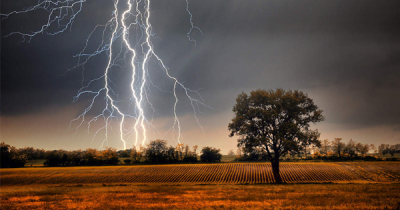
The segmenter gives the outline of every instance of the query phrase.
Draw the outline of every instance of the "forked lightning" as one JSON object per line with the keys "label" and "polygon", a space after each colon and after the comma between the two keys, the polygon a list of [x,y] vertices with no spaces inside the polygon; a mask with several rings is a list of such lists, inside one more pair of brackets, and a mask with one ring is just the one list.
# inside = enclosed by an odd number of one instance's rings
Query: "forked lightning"
{"label": "forked lightning", "polygon": [[[71,121],[71,123],[78,122],[77,129],[85,125],[89,131],[93,123],[100,119],[104,120],[103,126],[95,132],[93,139],[104,130],[104,138],[101,147],[108,141],[112,121],[117,119],[119,127],[119,136],[126,150],[129,138],[134,135],[133,143],[135,146],[144,145],[148,139],[147,131],[150,127],[155,128],[152,124],[152,117],[156,111],[149,99],[150,87],[159,88],[151,82],[149,71],[149,62],[153,60],[159,63],[163,75],[174,84],[171,90],[163,90],[168,94],[172,94],[174,98],[173,111],[173,125],[171,129],[173,133],[177,133],[176,142],[181,143],[181,125],[177,112],[178,99],[177,88],[181,88],[190,101],[195,120],[203,131],[197,116],[199,105],[210,108],[203,101],[199,93],[186,87],[174,76],[154,50],[152,43],[154,32],[150,21],[151,17],[150,0],[114,0],[112,16],[105,24],[97,25],[89,35],[81,52],[75,56],[79,59],[77,65],[68,70],[82,68],[82,86],[74,98],[74,102],[84,95],[91,95],[90,103],[79,116]],[[20,35],[23,42],[31,42],[32,38],[40,34],[56,35],[67,30],[72,30],[75,19],[82,11],[83,6],[87,4],[87,0],[40,0],[37,4],[22,10],[11,12],[7,14],[1,14],[3,21],[15,15],[42,10],[46,11],[48,15],[47,21],[35,31],[28,33],[18,32],[12,32],[5,36]],[[123,107],[119,95],[115,90],[118,85],[109,78],[113,68],[123,68],[124,61],[128,61],[131,74],[130,81],[130,108]],[[95,57],[102,54],[106,54],[108,59],[102,75],[96,78],[86,80],[85,75],[85,65]],[[196,45],[196,40],[191,37],[192,32],[196,30],[202,34],[201,30],[193,24],[192,15],[189,9],[189,2],[186,0],[186,10],[189,16],[190,29],[187,34],[188,39]],[[89,45],[96,33],[101,33],[101,41],[96,49],[88,53]],[[100,105],[104,107],[100,113],[86,119],[89,112],[94,112],[94,107]],[[97,83],[103,84],[101,88],[93,90]],[[130,124],[128,119],[133,119],[134,123]],[[197,95],[198,99],[191,95]]]}

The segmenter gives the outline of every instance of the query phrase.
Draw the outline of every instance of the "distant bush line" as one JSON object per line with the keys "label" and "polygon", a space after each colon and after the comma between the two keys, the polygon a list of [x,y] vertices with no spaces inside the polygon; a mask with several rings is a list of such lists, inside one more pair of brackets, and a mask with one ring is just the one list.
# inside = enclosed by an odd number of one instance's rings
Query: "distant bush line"
{"label": "distant bush line", "polygon": [[[400,153],[400,144],[391,145],[387,144],[382,144],[377,148],[372,144],[363,144],[351,140],[347,143],[342,142],[342,138],[335,138],[335,140],[331,142],[326,139],[321,142],[321,147],[305,147],[304,151],[296,152],[290,152],[286,155],[279,158],[284,161],[311,160],[336,161],[352,161],[356,160],[367,161],[380,161],[384,160],[389,161],[395,161],[400,160],[393,156],[397,153]],[[238,148],[236,155],[235,161],[268,161],[268,156],[265,150],[261,148]],[[367,153],[372,150],[375,154],[377,153],[383,155],[390,154],[392,157],[385,158]],[[234,151],[230,151],[231,154]]]}
{"label": "distant bush line", "polygon": [[[281,158],[281,161],[298,161],[302,160],[329,161],[333,161],[337,162],[344,161],[396,161],[400,160],[399,158],[392,157],[384,158],[379,156],[373,155],[356,155],[350,156],[347,154],[343,154],[340,156],[330,153],[332,154],[324,154],[317,153],[313,154],[307,154],[307,157],[304,157],[304,154],[294,154],[285,156]],[[268,160],[266,155],[264,154],[256,154],[252,153],[254,154],[244,154],[235,158],[234,161],[243,162],[263,161],[267,161]]]}
{"label": "distant bush line", "polygon": [[[167,147],[167,141],[163,140],[153,140],[145,147],[128,149],[118,151],[112,148],[107,148],[104,150],[91,149],[70,151],[62,150],[56,150],[46,151],[42,149],[35,149],[32,147],[27,147],[18,149],[3,142],[1,144],[1,168],[14,167],[23,167],[28,160],[37,159],[45,159],[44,166],[89,166],[112,165],[116,165],[120,163],[120,157],[125,158],[123,162],[126,164],[141,164],[139,163],[152,164],[181,163],[191,163],[198,162],[199,158],[196,152],[197,148],[197,145],[193,147],[192,151],[188,145],[179,144],[175,147],[171,146]],[[222,155],[219,149],[211,147],[205,147],[201,150],[200,161],[203,162],[220,162]]]}
{"label": "distant bush line", "polygon": [[[194,163],[199,161],[207,163],[216,162],[220,162],[222,157],[220,150],[212,147],[204,147],[200,152],[200,157],[197,153],[197,144],[191,148],[187,145],[179,144],[175,147],[171,146],[167,146],[167,141],[163,140],[154,140],[144,147],[127,149],[118,151],[112,148],[107,148],[104,150],[91,149],[70,151],[62,150],[55,150],[47,151],[43,149],[36,149],[32,147],[27,147],[18,149],[1,141],[0,150],[1,155],[0,168],[17,167],[24,167],[28,160],[37,159],[45,159],[44,166],[87,166],[116,165],[121,163],[119,158],[124,158],[124,164],[162,164],[185,163]],[[400,159],[392,156],[396,153],[400,153],[400,144],[391,145],[385,144],[381,144],[376,150],[375,146],[371,145],[357,143],[351,140],[347,143],[342,143],[340,138],[336,138],[335,141],[329,142],[325,139],[320,148],[311,148],[299,153],[290,153],[280,158],[283,161],[313,160],[318,161],[352,161],[356,160],[365,161],[379,161],[383,160],[390,161],[396,161]],[[243,148],[238,148],[236,155],[235,161],[268,161],[268,155],[261,149],[254,149],[247,151]],[[390,154],[391,158],[385,158],[374,155],[370,155],[366,154],[370,149],[383,155]],[[230,151],[231,156],[234,151]]]}

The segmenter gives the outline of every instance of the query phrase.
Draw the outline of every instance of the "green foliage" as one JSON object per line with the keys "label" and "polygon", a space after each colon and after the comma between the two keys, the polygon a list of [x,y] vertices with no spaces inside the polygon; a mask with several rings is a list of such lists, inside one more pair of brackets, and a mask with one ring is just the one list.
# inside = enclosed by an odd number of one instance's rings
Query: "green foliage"
{"label": "green foliage", "polygon": [[170,163],[185,162],[197,162],[197,155],[195,152],[197,146],[193,147],[194,151],[191,151],[189,146],[187,145],[180,144],[176,147],[170,146],[168,148],[167,144],[168,144],[166,140],[157,139],[157,140],[150,141],[146,148],[142,147],[138,150],[134,146],[131,150],[130,156],[133,162],[137,163],[141,163],[141,162],[145,163],[158,164]]}
{"label": "green foliage", "polygon": [[55,151],[50,151],[46,152],[45,157],[46,161],[44,163],[45,166],[55,166],[66,165],[66,163],[62,163],[62,161],[63,151],[59,150],[61,151],[53,150]]}
{"label": "green foliage", "polygon": [[132,160],[130,159],[126,159],[125,158],[124,163],[128,165],[131,164]]}
{"label": "green foliage", "polygon": [[272,152],[277,157],[285,154],[290,151],[297,152],[301,151],[306,146],[312,144],[320,145],[319,134],[317,131],[310,130],[310,123],[315,123],[323,120],[322,112],[307,95],[300,91],[285,91],[281,89],[277,89],[276,91],[270,90],[269,91],[261,90],[252,91],[250,96],[245,93],[240,94],[236,100],[236,104],[233,109],[235,116],[229,124],[230,136],[239,135],[238,145],[247,148],[263,147],[271,156]]}
{"label": "green foliage", "polygon": [[350,140],[346,145],[343,150],[343,152],[347,154],[352,157],[354,157],[356,154],[357,150],[356,146],[356,142],[351,139]]}
{"label": "green foliage", "polygon": [[145,163],[158,164],[165,163],[188,162],[198,162],[198,157],[195,151],[197,149],[197,145],[193,147],[193,152],[188,145],[179,144],[176,148],[172,146],[167,147],[167,141],[163,140],[153,140],[155,141],[150,141],[146,148],[141,146],[138,150],[135,147],[131,149],[118,151],[112,148],[107,148],[104,150],[88,149],[84,151],[80,150],[74,151],[59,150],[45,151],[28,147],[21,149],[16,149],[15,147],[11,147],[3,142],[1,144],[1,167],[23,167],[26,162],[28,154],[31,157],[41,157],[45,159],[43,165],[48,166],[82,166],[86,165],[90,166],[99,165],[116,165],[120,163],[119,156],[124,156],[128,153],[131,157],[124,160],[125,164],[136,163]]}
{"label": "green foliage", "polygon": [[201,153],[200,158],[201,162],[220,162],[222,157],[222,154],[220,153],[220,149],[218,149],[211,147],[203,147],[201,151]]}
{"label": "green foliage", "polygon": [[357,143],[356,146],[356,151],[360,154],[364,156],[366,154],[367,154],[371,147],[369,144],[365,144]]}
{"label": "green foliage", "polygon": [[168,147],[168,148],[166,152],[166,158],[168,163],[171,163],[178,162],[178,158],[176,154],[176,148],[172,146]]}
{"label": "green foliage", "polygon": [[26,156],[27,160],[38,159],[44,159],[45,154],[45,150],[43,149],[35,149],[32,147],[23,147],[25,148],[20,148],[18,149],[18,153],[22,155],[22,154]]}
{"label": "green foliage", "polygon": [[130,156],[131,158],[134,163],[138,163],[143,161],[147,158],[145,158],[146,149],[143,147],[141,147],[138,149],[134,146],[131,150]]}
{"label": "green foliage", "polygon": [[346,144],[342,142],[341,143],[342,138],[336,138],[332,141],[331,145],[332,143],[333,152],[340,157],[344,152],[345,146],[346,148]]}
{"label": "green foliage", "polygon": [[86,165],[83,152],[81,151],[83,150],[79,150],[75,151],[69,152],[69,156],[70,164],[76,166],[82,165]]}
{"label": "green foliage", "polygon": [[24,167],[25,164],[27,159],[25,154],[19,153],[19,152],[16,148],[4,143],[5,142],[1,142],[0,145],[0,168],[17,167]]}
{"label": "green foliage", "polygon": [[364,156],[360,156],[356,155],[352,156],[346,155],[347,156],[341,155],[343,156],[332,155],[334,156],[321,156],[317,159],[328,161],[332,161],[336,162],[337,161],[341,162],[342,161],[353,161],[357,160],[357,161],[361,160],[366,161],[378,161],[382,160],[382,159],[372,156],[368,155]]}
{"label": "green foliage", "polygon": [[198,162],[198,160],[197,155],[185,155],[184,159],[183,157],[183,162],[194,163],[194,162]]}
{"label": "green foliage", "polygon": [[77,151],[70,151],[60,150],[46,151],[45,157],[46,161],[44,163],[45,166],[68,166],[91,165],[116,165],[120,162],[117,154],[116,149],[110,148],[106,148],[105,150],[99,151],[95,149],[88,149],[84,151],[79,150]]}
{"label": "green foliage", "polygon": [[87,166],[88,165],[101,165],[101,161],[99,152],[96,149],[92,149],[90,148],[84,151],[84,160]]}
{"label": "green foliage", "polygon": [[121,157],[130,157],[131,150],[129,149],[125,149],[127,150],[121,150],[117,152],[118,156]]}
{"label": "green foliage", "polygon": [[235,161],[267,161],[269,160],[267,152],[262,148],[261,147],[257,147],[255,148],[242,148],[241,151],[241,155],[239,155],[236,159],[235,157]]}
{"label": "green foliage", "polygon": [[388,153],[389,151],[389,144],[381,144],[378,148],[380,154],[381,152],[383,156],[384,155]]}
{"label": "green foliage", "polygon": [[279,158],[289,152],[298,153],[308,146],[312,145],[321,146],[318,130],[310,130],[310,123],[316,123],[323,120],[322,112],[306,94],[298,90],[292,91],[286,91],[282,89],[270,90],[269,91],[258,89],[260,90],[252,91],[249,96],[245,93],[239,94],[233,109],[235,116],[229,124],[230,136],[239,135],[238,147],[244,147],[246,151],[250,151],[256,148],[261,148],[267,152],[268,158],[271,161],[276,180],[280,183],[279,166]]}
{"label": "green foliage", "polygon": [[167,145],[167,141],[165,140],[156,139],[158,140],[150,141],[150,143],[148,145],[146,152],[147,161],[150,163],[166,163],[169,158],[166,157],[168,148]]}
{"label": "green foliage", "polygon": [[395,153],[400,153],[400,144],[391,145],[387,144],[381,144],[378,148],[379,152],[383,154],[382,155],[390,154],[393,157]]}
{"label": "green foliage", "polygon": [[106,148],[106,150],[103,150],[100,155],[101,159],[103,164],[116,165],[119,163],[119,159],[117,154],[116,149],[112,148]]}

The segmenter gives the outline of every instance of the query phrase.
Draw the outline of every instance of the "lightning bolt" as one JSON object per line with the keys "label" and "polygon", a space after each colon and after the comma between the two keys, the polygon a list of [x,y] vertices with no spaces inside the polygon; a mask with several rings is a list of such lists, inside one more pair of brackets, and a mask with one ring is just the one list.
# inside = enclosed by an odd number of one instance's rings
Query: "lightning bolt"
{"label": "lightning bolt", "polygon": [[[153,31],[151,20],[150,0],[114,0],[112,16],[105,24],[97,25],[89,35],[81,52],[73,57],[79,58],[77,65],[67,70],[67,72],[77,68],[82,68],[82,85],[72,102],[78,101],[84,95],[91,95],[90,103],[81,114],[70,122],[70,127],[74,122],[78,122],[76,130],[86,124],[88,133],[92,124],[101,118],[104,122],[103,126],[96,131],[92,139],[92,142],[100,132],[104,130],[104,137],[101,147],[108,142],[109,134],[112,130],[111,123],[116,119],[119,126],[119,137],[125,150],[127,146],[127,139],[134,134],[134,144],[143,146],[148,140],[147,133],[148,127],[156,129],[152,122],[156,110],[149,99],[150,86],[162,90],[152,83],[149,72],[149,64],[151,60],[158,62],[162,70],[163,75],[173,83],[173,87],[171,91],[163,90],[166,94],[172,94],[175,99],[172,112],[173,118],[172,133],[177,132],[176,142],[180,145],[182,137],[181,133],[182,129],[177,110],[179,99],[177,92],[178,87],[183,90],[193,109],[193,116],[203,132],[203,128],[197,116],[199,112],[199,105],[209,108],[203,101],[199,92],[188,88],[174,76],[154,50],[152,43]],[[86,0],[39,0],[38,4],[19,11],[13,11],[7,14],[1,14],[3,20],[15,15],[40,10],[44,10],[48,12],[47,22],[42,25],[38,30],[29,33],[17,32],[12,32],[5,36],[20,35],[23,42],[30,42],[32,38],[40,34],[56,35],[72,28],[75,18],[81,11]],[[128,65],[131,73],[130,84],[130,105],[128,109],[122,107],[123,100],[119,100],[119,94],[113,89],[119,85],[114,83],[110,75],[114,68],[123,68],[127,65],[124,61],[129,61]],[[86,70],[85,65],[95,57],[102,54],[106,54],[108,59],[102,75],[93,79],[85,79]],[[186,10],[189,15],[190,28],[187,34],[187,39],[197,45],[196,40],[190,36],[197,29],[202,35],[203,33],[193,22],[193,16],[189,9],[189,2],[186,0]],[[101,41],[93,52],[87,53],[92,37],[101,29]],[[103,104],[103,110],[90,119],[86,117],[97,104]],[[103,87],[93,90],[97,83],[102,83]],[[130,126],[127,119],[134,119],[134,124]],[[146,108],[152,109],[150,114]],[[152,119],[146,117],[151,114]]]}

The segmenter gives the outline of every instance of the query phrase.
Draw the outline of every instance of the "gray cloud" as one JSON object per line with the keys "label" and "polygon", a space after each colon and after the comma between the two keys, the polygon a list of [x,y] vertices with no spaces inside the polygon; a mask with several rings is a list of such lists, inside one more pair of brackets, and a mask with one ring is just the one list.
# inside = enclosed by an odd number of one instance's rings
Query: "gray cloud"
{"label": "gray cloud", "polygon": [[[348,124],[356,127],[399,124],[400,90],[400,52],[399,3],[395,1],[328,1],[189,1],[194,23],[202,29],[204,36],[197,31],[192,34],[197,40],[197,46],[187,40],[186,34],[190,28],[185,2],[154,2],[152,6],[154,31],[157,37],[154,41],[155,48],[170,69],[172,74],[177,77],[192,89],[202,88],[200,92],[207,103],[215,110],[202,109],[206,116],[230,110],[238,93],[258,88],[271,89],[279,87],[286,89],[297,89],[309,91],[327,115],[327,122]],[[81,50],[86,36],[96,24],[104,23],[111,14],[109,1],[90,1],[71,31],[55,37],[43,36],[35,37],[32,42],[19,44],[20,37],[3,38],[3,33],[24,28],[28,25],[37,24],[40,20],[32,20],[26,24],[18,24],[20,19],[11,19],[2,21],[1,55],[2,81],[2,115],[16,115],[34,112],[48,106],[70,106],[73,96],[80,87],[81,73],[78,69],[63,75],[65,70],[75,65],[76,59],[71,57]],[[161,91],[153,90],[151,99],[158,110],[159,117],[171,114],[171,95]],[[97,76],[103,57],[100,57],[86,67],[88,78]],[[179,114],[184,115],[193,113],[181,90],[178,95],[182,100]],[[167,89],[172,85],[164,78],[155,76],[153,83]],[[116,80],[125,78],[129,71],[117,70],[113,75]],[[18,6],[5,2],[2,6],[2,12]],[[156,68],[149,73],[159,75],[161,71]]]}

